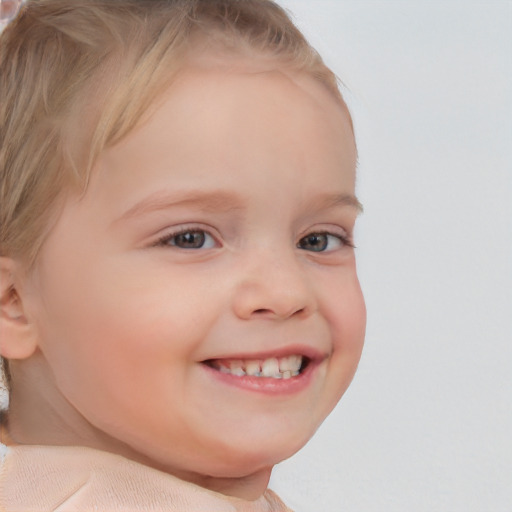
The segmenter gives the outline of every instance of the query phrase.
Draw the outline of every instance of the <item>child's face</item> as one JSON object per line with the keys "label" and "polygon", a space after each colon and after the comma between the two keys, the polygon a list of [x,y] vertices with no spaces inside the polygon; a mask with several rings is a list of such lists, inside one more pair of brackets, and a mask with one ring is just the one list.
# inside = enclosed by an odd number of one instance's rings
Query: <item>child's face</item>
{"label": "child's face", "polygon": [[[308,440],[348,387],[358,364],[364,338],[365,308],[356,273],[354,252],[348,243],[358,211],[354,195],[356,151],[347,113],[322,86],[307,76],[276,71],[260,72],[191,68],[181,74],[149,122],[100,156],[85,196],[71,196],[44,246],[33,279],[31,313],[39,330],[40,350],[55,379],[44,384],[65,397],[89,424],[117,442],[114,451],[130,450],[172,471],[224,476],[244,475],[290,456]],[[256,372],[262,363],[264,372],[281,378],[240,375],[243,371]],[[296,377],[292,371],[302,356],[307,367]],[[283,358],[280,373],[274,359]]]}

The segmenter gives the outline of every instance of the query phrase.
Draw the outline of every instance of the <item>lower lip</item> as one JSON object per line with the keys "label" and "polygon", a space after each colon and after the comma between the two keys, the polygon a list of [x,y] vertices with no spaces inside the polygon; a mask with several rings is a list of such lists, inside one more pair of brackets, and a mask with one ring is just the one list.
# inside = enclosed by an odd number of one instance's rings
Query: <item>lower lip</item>
{"label": "lower lip", "polygon": [[228,373],[224,373],[205,364],[202,365],[209,374],[218,380],[225,384],[249,391],[271,395],[283,395],[299,393],[309,386],[319,365],[314,362],[310,362],[306,368],[297,376],[286,379],[277,379],[266,377],[242,376],[237,376]]}

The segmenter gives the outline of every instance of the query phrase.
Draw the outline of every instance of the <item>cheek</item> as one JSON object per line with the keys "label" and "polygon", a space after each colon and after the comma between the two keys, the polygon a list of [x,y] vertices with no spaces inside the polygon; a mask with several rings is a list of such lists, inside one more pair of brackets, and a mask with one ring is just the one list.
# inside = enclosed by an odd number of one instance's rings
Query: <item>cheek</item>
{"label": "cheek", "polygon": [[360,354],[364,341],[366,326],[366,308],[364,298],[359,284],[356,279],[352,287],[353,291],[350,295],[344,296],[340,303],[340,321],[339,319],[340,339],[342,348],[354,350]]}
{"label": "cheek", "polygon": [[359,362],[364,343],[366,324],[366,308],[362,292],[356,274],[342,281],[336,287],[331,284],[332,294],[329,307],[326,314],[330,326],[333,343],[333,352],[331,366],[331,371],[337,387],[343,393],[353,377]]}
{"label": "cheek", "polygon": [[331,330],[335,350],[339,349],[361,351],[364,339],[366,324],[366,308],[364,298],[355,270],[341,275],[339,279],[324,280],[324,288],[325,292],[321,306]]}
{"label": "cheek", "polygon": [[211,308],[200,307],[198,296],[190,282],[162,272],[157,279],[147,273],[109,268],[102,269],[96,264],[95,270],[65,275],[58,281],[45,283],[45,308],[40,316],[41,349],[63,385],[70,387],[77,382],[87,383],[94,387],[105,386],[112,395],[116,393],[116,387],[122,388],[125,381],[137,391],[141,382],[158,378],[159,371],[167,377],[180,371],[177,365],[193,360],[194,352],[204,338],[212,317]]}

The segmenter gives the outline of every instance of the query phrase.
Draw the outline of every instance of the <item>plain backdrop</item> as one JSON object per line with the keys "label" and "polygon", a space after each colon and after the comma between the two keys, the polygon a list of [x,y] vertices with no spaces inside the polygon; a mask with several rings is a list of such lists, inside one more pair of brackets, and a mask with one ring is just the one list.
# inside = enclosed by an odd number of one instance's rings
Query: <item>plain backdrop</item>
{"label": "plain backdrop", "polygon": [[346,86],[344,93],[354,118],[360,156],[358,194],[366,210],[358,222],[356,238],[359,273],[369,309],[366,346],[357,376],[342,401],[305,449],[275,470],[271,485],[296,512],[512,512],[512,1],[344,0],[277,0],[294,14],[295,20]]}
{"label": "plain backdrop", "polygon": [[271,485],[296,512],[510,512],[512,508],[512,1],[399,0],[278,0],[294,13],[296,21],[345,84],[344,93],[354,118],[360,156],[358,194],[366,209],[357,229],[359,271],[368,306],[367,341],[360,368],[349,391],[306,448],[276,468]]}

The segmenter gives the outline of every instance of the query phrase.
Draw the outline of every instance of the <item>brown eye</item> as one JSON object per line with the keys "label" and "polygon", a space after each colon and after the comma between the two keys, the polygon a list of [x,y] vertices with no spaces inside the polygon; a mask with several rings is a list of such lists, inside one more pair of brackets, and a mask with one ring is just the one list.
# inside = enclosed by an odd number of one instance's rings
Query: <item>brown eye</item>
{"label": "brown eye", "polygon": [[325,251],[328,245],[328,235],[323,233],[312,233],[303,238],[299,241],[298,246],[300,249],[317,252]]}
{"label": "brown eye", "polygon": [[347,246],[353,247],[347,237],[340,235],[329,233],[311,233],[301,239],[297,245],[299,249],[315,252],[326,252],[335,250]]}
{"label": "brown eye", "polygon": [[187,230],[169,236],[162,240],[159,245],[176,247],[182,249],[207,249],[215,247],[216,243],[213,237],[203,230]]}
{"label": "brown eye", "polygon": [[182,248],[189,249],[197,249],[203,247],[205,240],[205,236],[204,232],[198,231],[194,232],[190,231],[192,232],[187,232],[176,235],[172,238],[172,245]]}

